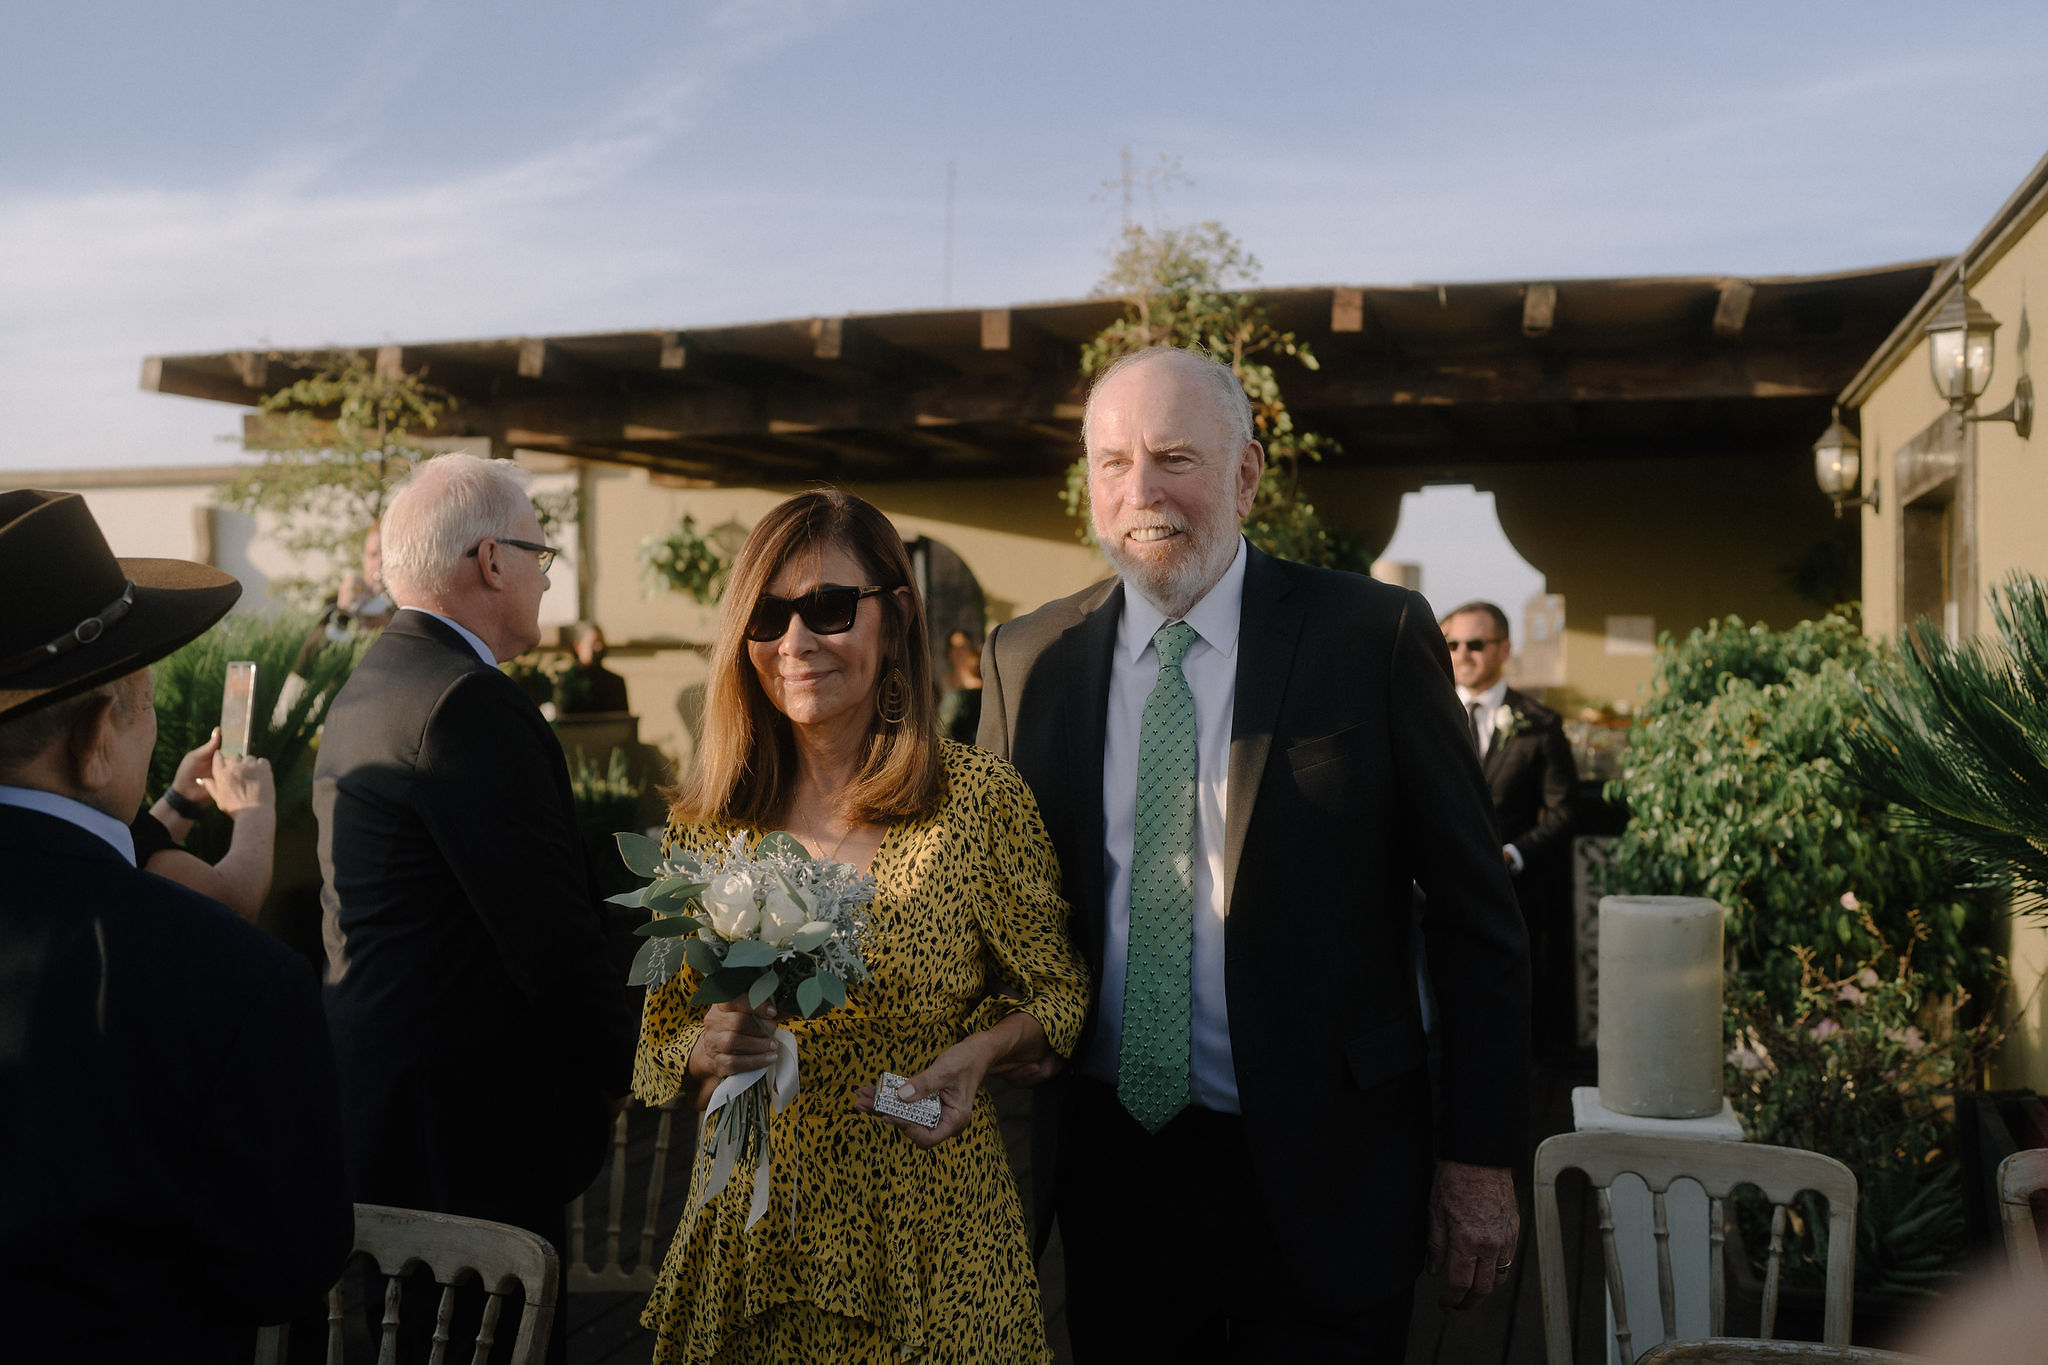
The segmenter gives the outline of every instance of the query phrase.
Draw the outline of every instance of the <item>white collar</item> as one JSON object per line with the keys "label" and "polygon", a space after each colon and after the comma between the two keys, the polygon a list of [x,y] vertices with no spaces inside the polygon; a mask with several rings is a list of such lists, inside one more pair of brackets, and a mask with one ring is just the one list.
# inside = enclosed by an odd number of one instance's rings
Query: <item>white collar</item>
{"label": "white collar", "polygon": [[1461,703],[1468,707],[1476,703],[1481,706],[1482,710],[1490,714],[1505,704],[1505,697],[1509,686],[1503,677],[1483,692],[1473,693],[1460,685],[1457,690]]}
{"label": "white collar", "polygon": [[409,610],[430,616],[448,626],[470,645],[486,665],[496,668],[498,663],[490,649],[481,638],[459,622],[445,615],[427,608],[415,606],[402,606],[397,610]]}
{"label": "white collar", "polygon": [[133,839],[127,826],[107,814],[68,797],[43,790],[0,784],[0,806],[11,806],[35,811],[63,820],[104,840],[132,867],[136,864]]}
{"label": "white collar", "polygon": [[[1224,657],[1233,657],[1238,641],[1247,558],[1244,538],[1239,535],[1233,559],[1221,577],[1182,618],[1201,638]],[[1128,661],[1136,662],[1151,644],[1153,635],[1169,619],[1154,604],[1126,584],[1124,609],[1119,631],[1119,647]]]}

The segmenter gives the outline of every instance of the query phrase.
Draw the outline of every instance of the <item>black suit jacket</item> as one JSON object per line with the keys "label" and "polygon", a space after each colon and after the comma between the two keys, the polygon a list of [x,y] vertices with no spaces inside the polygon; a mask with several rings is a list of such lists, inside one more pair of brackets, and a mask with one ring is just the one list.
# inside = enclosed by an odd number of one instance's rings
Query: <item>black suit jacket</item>
{"label": "black suit jacket", "polygon": [[[1433,1156],[1505,1166],[1521,1160],[1527,1134],[1529,984],[1525,935],[1491,825],[1489,804],[1434,617],[1420,595],[1353,575],[1310,569],[1250,550],[1242,605],[1226,818],[1226,985],[1234,1066],[1258,1190],[1190,1189],[1189,1200],[1259,1197],[1305,1288],[1333,1303],[1405,1293],[1420,1264]],[[1110,581],[994,630],[985,649],[981,743],[1013,761],[1034,789],[1058,852],[1078,946],[1099,974],[1104,939],[1103,754],[1109,675],[1124,589]],[[1034,1105],[1034,1209],[1042,1245],[1057,1197],[1058,1155],[1067,1109],[1059,1081],[1041,1089]],[[1415,980],[1411,881],[1429,893],[1421,934],[1441,1010],[1442,1087],[1436,1131]]]}
{"label": "black suit jacket", "polygon": [[1512,736],[1496,726],[1482,765],[1493,804],[1499,842],[1512,845],[1522,854],[1526,875],[1547,873],[1561,867],[1574,818],[1573,795],[1577,780],[1575,765],[1559,714],[1524,694],[1509,688],[1504,703],[1515,715]]}
{"label": "black suit jacket", "polygon": [[279,1321],[322,1295],[338,1274],[352,1242],[352,1211],[343,1171],[335,1071],[313,972],[300,957],[211,901],[130,866],[100,838],[54,816],[0,806],[0,1316],[8,1359],[67,1362],[248,1360],[255,1324]]}
{"label": "black suit jacket", "polygon": [[563,752],[533,703],[446,625],[420,612],[401,611],[370,648],[330,709],[313,780],[329,964],[328,1007],[346,1104],[349,1161],[358,1199],[499,1219],[546,1232],[599,1167],[608,1126],[604,1099],[627,1092],[635,1028],[622,979],[611,963],[575,824]]}

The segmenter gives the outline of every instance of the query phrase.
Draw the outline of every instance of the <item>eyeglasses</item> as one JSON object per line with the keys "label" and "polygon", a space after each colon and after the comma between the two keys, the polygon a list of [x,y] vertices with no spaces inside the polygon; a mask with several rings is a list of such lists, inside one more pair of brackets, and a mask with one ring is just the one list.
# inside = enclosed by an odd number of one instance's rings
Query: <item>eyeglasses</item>
{"label": "eyeglasses", "polygon": [[748,619],[744,633],[748,640],[761,643],[777,642],[786,633],[791,615],[798,614],[811,634],[823,636],[845,633],[853,627],[861,600],[882,593],[885,589],[879,586],[859,587],[827,584],[794,598],[787,598],[765,593],[759,597]]}
{"label": "eyeglasses", "polygon": [[1481,652],[1491,645],[1501,641],[1494,639],[1472,639],[1460,640],[1446,638],[1446,644],[1450,652],[1454,654],[1461,649],[1474,653]]}
{"label": "eyeglasses", "polygon": [[[523,549],[536,554],[539,571],[544,575],[547,574],[555,558],[563,552],[557,547],[515,539],[502,537],[488,537],[498,543]],[[465,552],[465,557],[478,557],[482,541]]]}

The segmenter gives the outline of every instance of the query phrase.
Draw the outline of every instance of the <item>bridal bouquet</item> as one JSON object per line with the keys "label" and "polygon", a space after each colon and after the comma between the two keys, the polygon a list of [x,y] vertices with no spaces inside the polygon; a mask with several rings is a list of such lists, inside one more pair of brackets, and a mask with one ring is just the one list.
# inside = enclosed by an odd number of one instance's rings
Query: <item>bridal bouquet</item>
{"label": "bridal bouquet", "polygon": [[[651,910],[653,918],[635,931],[649,940],[636,955],[628,983],[661,986],[677,973],[679,960],[701,975],[691,1007],[741,1000],[754,1009],[772,1000],[778,1012],[812,1018],[846,1002],[847,983],[868,977],[863,955],[875,882],[846,864],[812,857],[792,835],[775,831],[749,852],[743,832],[702,858],[664,853],[655,841],[629,832],[616,835],[621,858],[636,875],[653,879],[645,887],[608,898],[614,903]],[[756,1175],[747,1226],[763,1217],[769,1201],[769,1121],[797,1096],[797,1052],[794,1037],[779,1025],[771,1037],[777,1054],[772,1065],[722,1079],[707,1105],[702,1154],[706,1164],[695,1207],[721,1192],[738,1162],[752,1158]]]}

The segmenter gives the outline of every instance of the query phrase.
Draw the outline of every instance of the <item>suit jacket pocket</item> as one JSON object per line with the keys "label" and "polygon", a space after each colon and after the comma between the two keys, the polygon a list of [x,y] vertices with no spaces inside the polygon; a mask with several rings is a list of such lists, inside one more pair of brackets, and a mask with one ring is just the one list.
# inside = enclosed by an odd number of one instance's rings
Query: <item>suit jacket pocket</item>
{"label": "suit jacket pocket", "polygon": [[1370,1090],[1421,1068],[1427,1061],[1428,1050],[1427,1037],[1417,1019],[1401,1018],[1352,1037],[1345,1044],[1346,1057],[1354,1080],[1361,1089]]}
{"label": "suit jacket pocket", "polygon": [[1286,762],[1294,772],[1299,773],[1309,768],[1356,754],[1369,722],[1363,722],[1326,735],[1292,744],[1285,751]]}

